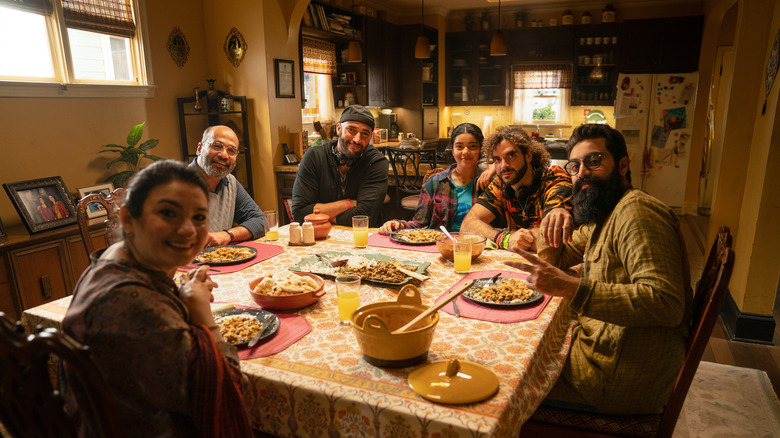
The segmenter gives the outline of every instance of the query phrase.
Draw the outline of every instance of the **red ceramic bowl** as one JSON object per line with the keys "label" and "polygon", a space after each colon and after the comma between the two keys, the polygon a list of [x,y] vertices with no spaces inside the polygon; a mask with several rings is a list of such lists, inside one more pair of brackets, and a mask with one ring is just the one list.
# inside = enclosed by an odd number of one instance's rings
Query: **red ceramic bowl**
{"label": "red ceramic bowl", "polygon": [[277,296],[264,294],[260,294],[253,292],[255,288],[265,277],[260,277],[254,280],[249,283],[249,291],[254,301],[264,309],[275,310],[284,310],[299,309],[310,305],[316,302],[326,293],[323,287],[324,283],[323,279],[317,275],[309,273],[299,272],[293,272],[298,275],[311,277],[317,282],[318,288],[312,291],[293,295],[287,295]]}

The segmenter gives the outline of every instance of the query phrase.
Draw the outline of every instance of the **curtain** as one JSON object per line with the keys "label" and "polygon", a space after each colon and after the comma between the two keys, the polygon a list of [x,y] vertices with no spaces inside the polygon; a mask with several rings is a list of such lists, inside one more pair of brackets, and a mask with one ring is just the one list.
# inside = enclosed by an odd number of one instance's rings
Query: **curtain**
{"label": "curtain", "polygon": [[316,76],[318,106],[320,118],[320,121],[336,121],[334,99],[332,88],[332,78],[326,75],[318,74]]}
{"label": "curtain", "polygon": [[30,12],[43,15],[49,15],[52,11],[52,7],[49,0],[0,0],[0,6],[8,7],[26,12]]}
{"label": "curtain", "polygon": [[335,44],[330,42],[306,37],[301,37],[301,43],[303,62],[303,69],[304,73],[324,74],[332,76],[335,76],[337,72],[336,67],[336,49]]}
{"label": "curtain", "polygon": [[135,36],[135,28],[131,0],[62,0],[64,18],[67,27],[131,38]]}
{"label": "curtain", "polygon": [[572,68],[570,64],[536,64],[534,65],[516,65],[512,67],[513,75],[514,89],[529,89],[552,88],[572,88],[571,72]]}

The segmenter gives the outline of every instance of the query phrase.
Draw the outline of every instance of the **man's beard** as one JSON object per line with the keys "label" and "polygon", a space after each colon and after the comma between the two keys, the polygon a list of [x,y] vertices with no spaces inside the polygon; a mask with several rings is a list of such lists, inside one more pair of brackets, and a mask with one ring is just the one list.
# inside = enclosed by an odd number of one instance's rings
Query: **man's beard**
{"label": "man's beard", "polygon": [[[625,191],[622,186],[616,167],[612,174],[608,178],[604,179],[598,178],[591,175],[586,176],[580,179],[574,184],[572,201],[575,221],[576,225],[593,224],[598,224],[605,220],[613,210],[619,201]],[[581,186],[587,182],[591,186],[583,190]]]}
{"label": "man's beard", "polygon": [[361,148],[359,152],[354,152],[348,148],[348,143],[341,137],[339,137],[338,142],[338,149],[343,153],[346,158],[351,160],[359,158],[362,155],[363,151],[362,145],[360,145]]}
{"label": "man's beard", "polygon": [[[515,171],[515,176],[511,181],[507,182],[505,181],[506,186],[513,186],[519,182],[520,182],[527,172],[528,170],[529,164],[526,160],[525,163],[523,167],[519,170]],[[502,168],[502,172],[503,174],[503,169]],[[503,175],[502,176],[502,181],[503,179]]]}
{"label": "man's beard", "polygon": [[225,164],[229,167],[224,170],[220,170],[212,166],[211,162],[208,161],[207,153],[203,152],[198,158],[198,164],[208,176],[212,178],[221,179],[227,176],[235,167],[235,163],[231,166],[229,161]]}

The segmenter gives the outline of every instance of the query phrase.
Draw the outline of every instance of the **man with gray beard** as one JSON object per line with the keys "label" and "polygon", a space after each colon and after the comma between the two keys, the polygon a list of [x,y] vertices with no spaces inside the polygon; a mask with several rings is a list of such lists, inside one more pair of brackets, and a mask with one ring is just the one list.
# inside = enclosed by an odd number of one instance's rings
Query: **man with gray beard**
{"label": "man with gray beard", "polygon": [[690,320],[692,296],[688,259],[677,216],[669,207],[646,193],[631,186],[628,156],[624,138],[620,132],[606,125],[580,125],[573,133],[568,143],[569,160],[564,167],[573,182],[573,210],[576,223],[582,225],[572,234],[572,241],[558,248],[548,246],[540,238],[538,256],[524,251],[518,251],[528,263],[511,262],[507,264],[529,273],[527,281],[529,287],[542,293],[566,298],[580,325],[573,329],[571,350],[560,376],[544,403],[553,406],[612,414],[656,414],[662,412],[683,361]]}
{"label": "man with gray beard", "polygon": [[236,165],[239,141],[233,130],[227,126],[219,125],[206,128],[196,150],[197,157],[190,165],[201,170],[210,188],[209,199],[209,238],[205,246],[221,246],[236,242],[256,239],[265,235],[268,225],[267,219],[256,203],[231,173]]}

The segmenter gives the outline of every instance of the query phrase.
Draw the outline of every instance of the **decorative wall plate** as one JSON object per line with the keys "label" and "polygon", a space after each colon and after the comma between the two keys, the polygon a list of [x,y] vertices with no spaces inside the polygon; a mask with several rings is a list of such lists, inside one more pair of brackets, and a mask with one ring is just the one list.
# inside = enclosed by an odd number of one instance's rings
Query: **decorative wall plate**
{"label": "decorative wall plate", "polygon": [[229,61],[237,68],[243,60],[247,49],[247,44],[242,34],[233,26],[228,34],[223,47]]}
{"label": "decorative wall plate", "polygon": [[170,34],[166,46],[172,59],[181,68],[187,61],[190,48],[186,38],[182,31],[178,27],[174,27]]}

